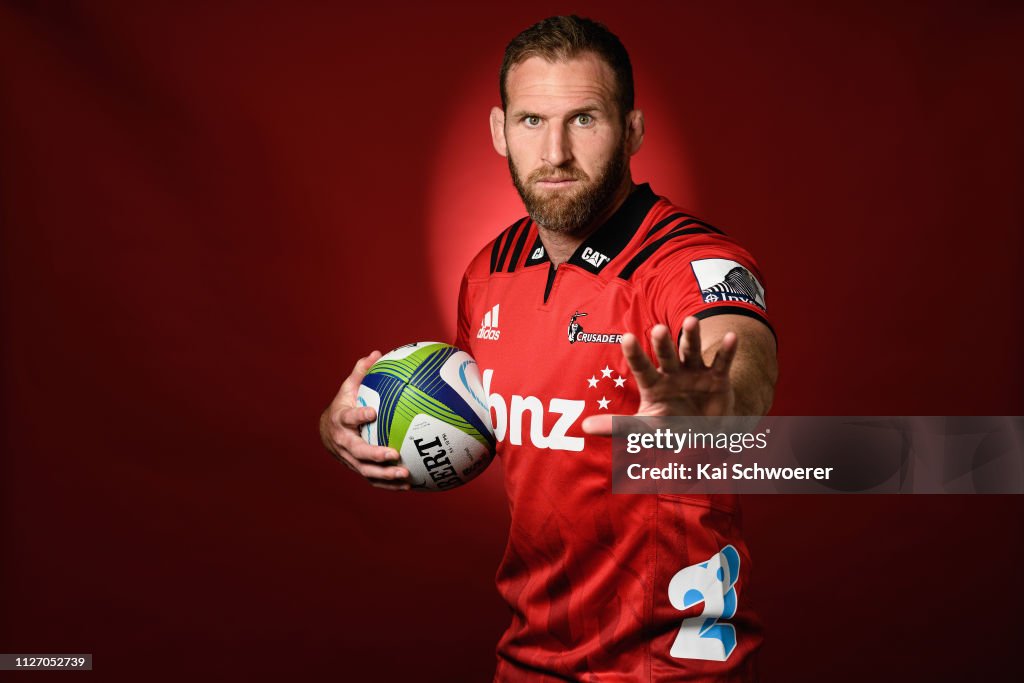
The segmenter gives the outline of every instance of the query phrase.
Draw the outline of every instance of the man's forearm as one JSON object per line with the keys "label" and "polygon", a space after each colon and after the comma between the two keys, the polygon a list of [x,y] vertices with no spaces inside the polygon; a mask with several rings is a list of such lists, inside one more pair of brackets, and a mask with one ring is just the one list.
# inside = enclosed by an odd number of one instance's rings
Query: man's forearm
{"label": "man's forearm", "polygon": [[734,407],[735,414],[744,416],[765,415],[769,410],[772,404],[777,373],[774,358],[770,360],[759,357],[738,358],[732,369],[731,378],[735,398]]}
{"label": "man's forearm", "polygon": [[765,415],[772,405],[778,373],[775,340],[769,329],[759,321],[731,316],[723,316],[702,321],[702,325],[708,327],[712,341],[701,350],[706,364],[711,365],[719,351],[725,334],[731,332],[737,335],[736,355],[730,369],[730,382],[733,393],[733,413],[737,415]]}

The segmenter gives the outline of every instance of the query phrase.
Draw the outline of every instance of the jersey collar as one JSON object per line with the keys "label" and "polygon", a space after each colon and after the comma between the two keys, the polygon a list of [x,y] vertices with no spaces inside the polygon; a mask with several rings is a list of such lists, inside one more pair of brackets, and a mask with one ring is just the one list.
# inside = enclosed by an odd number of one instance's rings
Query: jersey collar
{"label": "jersey collar", "polygon": [[[648,184],[644,183],[634,189],[615,213],[580,245],[566,262],[594,274],[599,274],[629,243],[658,199]],[[532,247],[525,266],[531,266],[550,261],[549,260],[538,235]]]}

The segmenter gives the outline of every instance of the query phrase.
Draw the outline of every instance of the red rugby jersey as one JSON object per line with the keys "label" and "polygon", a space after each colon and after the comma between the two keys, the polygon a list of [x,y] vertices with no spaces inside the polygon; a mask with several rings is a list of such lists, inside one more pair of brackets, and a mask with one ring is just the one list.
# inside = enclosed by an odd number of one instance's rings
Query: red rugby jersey
{"label": "red rugby jersey", "polygon": [[497,588],[512,610],[512,622],[498,644],[496,681],[746,681],[754,679],[753,655],[761,640],[758,623],[743,596],[751,564],[739,528],[735,496],[627,495],[611,493],[611,439],[583,435],[582,418],[598,413],[634,414],[638,405],[637,387],[618,344],[621,333],[634,332],[652,357],[648,333],[655,324],[666,323],[677,338],[684,317],[733,313],[767,322],[761,275],[752,257],[721,231],[687,214],[641,184],[613,216],[556,269],[551,266],[532,220],[525,217],[508,228],[470,263],[461,285],[457,345],[473,354],[482,372],[497,436],[511,512],[509,541],[497,575]]}

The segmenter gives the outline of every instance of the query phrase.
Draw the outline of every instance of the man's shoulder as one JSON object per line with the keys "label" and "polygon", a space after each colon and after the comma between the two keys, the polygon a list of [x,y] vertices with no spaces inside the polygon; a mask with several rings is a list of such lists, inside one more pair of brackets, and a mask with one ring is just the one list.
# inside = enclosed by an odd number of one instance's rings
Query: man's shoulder
{"label": "man's shoulder", "polygon": [[673,203],[663,196],[659,196],[659,201],[653,206],[643,227],[640,239],[636,242],[630,258],[618,274],[621,279],[636,281],[653,278],[662,280],[678,267],[687,267],[694,260],[718,257],[738,260],[756,268],[753,256],[733,237],[724,230],[693,212]]}
{"label": "man's shoulder", "polygon": [[522,242],[528,231],[528,215],[518,219],[503,229],[491,240],[484,245],[469,262],[465,274],[467,278],[474,279],[485,278],[494,273],[503,270],[506,264],[518,258],[518,254],[512,255],[516,247],[516,242]]}

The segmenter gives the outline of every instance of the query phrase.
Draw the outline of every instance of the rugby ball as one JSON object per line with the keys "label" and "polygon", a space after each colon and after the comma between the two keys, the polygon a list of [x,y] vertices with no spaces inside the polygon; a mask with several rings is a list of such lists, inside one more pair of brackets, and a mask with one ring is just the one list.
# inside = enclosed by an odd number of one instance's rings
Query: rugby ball
{"label": "rugby ball", "polygon": [[357,395],[358,404],[376,409],[378,419],[362,426],[362,437],[371,444],[391,447],[400,452],[402,463],[410,472],[410,484],[414,490],[439,491],[457,487],[478,476],[490,463],[494,455],[495,438],[477,364],[469,354],[453,346],[437,342],[418,342],[397,348],[379,359],[365,375]]}

